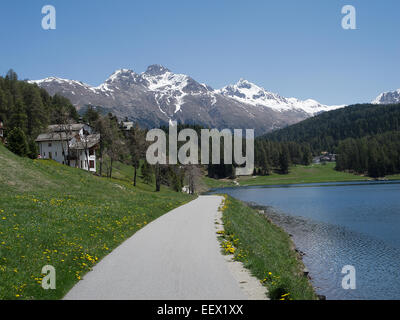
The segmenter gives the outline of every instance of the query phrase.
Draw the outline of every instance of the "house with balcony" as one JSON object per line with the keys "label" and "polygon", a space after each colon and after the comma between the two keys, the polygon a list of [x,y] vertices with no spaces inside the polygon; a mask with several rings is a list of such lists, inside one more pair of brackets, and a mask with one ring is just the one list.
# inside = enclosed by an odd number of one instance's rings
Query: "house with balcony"
{"label": "house with balcony", "polygon": [[50,125],[46,132],[39,134],[35,141],[38,143],[39,149],[39,158],[44,159],[51,159],[60,163],[92,172],[96,172],[96,150],[98,147],[100,140],[100,134],[93,133],[93,129],[89,125],[81,123],[75,124]]}

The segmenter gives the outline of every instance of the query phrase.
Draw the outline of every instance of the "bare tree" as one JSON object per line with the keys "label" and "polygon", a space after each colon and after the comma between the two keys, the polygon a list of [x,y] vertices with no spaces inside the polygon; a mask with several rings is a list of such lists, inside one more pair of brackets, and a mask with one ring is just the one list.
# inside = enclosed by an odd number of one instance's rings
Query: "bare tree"
{"label": "bare tree", "polygon": [[202,175],[201,169],[198,165],[194,165],[190,164],[185,166],[185,175],[188,182],[189,190],[189,194],[194,194],[196,191],[200,181],[200,179]]}

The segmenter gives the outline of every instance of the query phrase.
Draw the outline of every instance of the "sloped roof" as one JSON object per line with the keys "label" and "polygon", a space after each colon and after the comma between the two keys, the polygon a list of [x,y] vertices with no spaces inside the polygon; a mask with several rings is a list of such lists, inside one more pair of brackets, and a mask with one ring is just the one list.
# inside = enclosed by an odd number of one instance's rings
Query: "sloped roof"
{"label": "sloped roof", "polygon": [[48,127],[48,131],[51,132],[70,131],[80,131],[84,126],[88,126],[88,125],[80,123],[76,124],[71,124],[53,125],[49,125]]}
{"label": "sloped roof", "polygon": [[91,148],[96,145],[100,142],[100,134],[93,134],[85,137],[84,140],[80,138],[79,140],[77,139],[74,140],[70,145],[70,149],[87,149]]}
{"label": "sloped roof", "polygon": [[39,134],[35,141],[37,142],[54,141],[66,141],[71,139],[74,135],[75,134],[68,134],[68,136],[66,132],[48,132],[50,133],[45,133]]}
{"label": "sloped roof", "polygon": [[63,140],[64,141],[69,140],[76,136],[80,130],[86,126],[87,127],[91,127],[86,124],[79,123],[77,124],[63,124],[49,125],[46,133],[43,133],[39,134],[35,141],[37,142],[52,141],[59,141]]}

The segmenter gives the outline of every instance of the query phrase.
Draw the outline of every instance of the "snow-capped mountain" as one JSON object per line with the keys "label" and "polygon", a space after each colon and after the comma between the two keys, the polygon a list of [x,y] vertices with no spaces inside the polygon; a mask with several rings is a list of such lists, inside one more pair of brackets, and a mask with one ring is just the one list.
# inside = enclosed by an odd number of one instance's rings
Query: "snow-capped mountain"
{"label": "snow-capped mountain", "polygon": [[400,103],[400,89],[397,90],[380,94],[374,101],[371,102],[374,104],[395,104]]}
{"label": "snow-capped mountain", "polygon": [[285,98],[269,92],[262,88],[245,80],[240,80],[237,84],[227,86],[219,90],[215,90],[207,85],[199,83],[187,75],[174,73],[160,65],[150,65],[146,71],[140,74],[128,69],[121,69],[116,71],[103,83],[97,87],[89,85],[79,81],[51,77],[41,80],[30,81],[47,90],[51,95],[58,94],[62,95],[69,99],[79,110],[88,106],[102,107],[105,111],[113,113],[122,119],[127,118],[132,121],[136,121],[148,127],[154,127],[167,124],[171,121],[177,121],[183,123],[190,123],[219,128],[254,128],[257,135],[295,123],[321,112],[339,108],[325,106],[313,100],[302,101],[295,98]]}
{"label": "snow-capped mountain", "polygon": [[264,88],[260,87],[255,84],[241,78],[236,84],[227,86],[217,91],[224,96],[230,97],[238,101],[256,106],[265,107],[281,112],[288,111],[293,111],[304,112],[311,116],[315,115],[321,112],[328,111],[344,107],[345,106],[329,106],[323,105],[314,100],[310,99],[303,101],[296,98],[286,98],[274,93],[266,91]]}

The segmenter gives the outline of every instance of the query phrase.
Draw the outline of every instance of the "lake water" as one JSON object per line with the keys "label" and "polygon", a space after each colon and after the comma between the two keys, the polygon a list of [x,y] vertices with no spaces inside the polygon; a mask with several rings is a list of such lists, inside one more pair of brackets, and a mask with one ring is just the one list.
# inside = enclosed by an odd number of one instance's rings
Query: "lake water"
{"label": "lake water", "polygon": [[[240,200],[270,207],[270,218],[292,235],[297,248],[306,253],[302,260],[310,272],[313,284],[319,294],[325,295],[329,299],[400,299],[400,180],[391,182],[329,183],[299,185],[228,188],[213,190],[217,193],[226,193]],[[346,290],[342,289],[342,280],[344,276],[341,272],[345,265],[355,266],[356,272],[356,290]]]}

